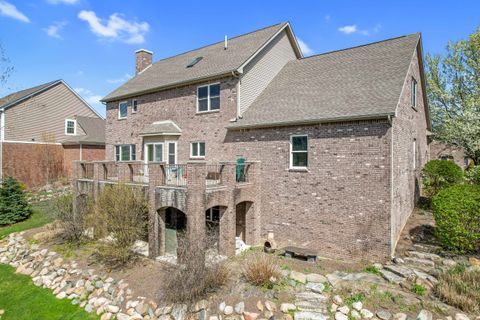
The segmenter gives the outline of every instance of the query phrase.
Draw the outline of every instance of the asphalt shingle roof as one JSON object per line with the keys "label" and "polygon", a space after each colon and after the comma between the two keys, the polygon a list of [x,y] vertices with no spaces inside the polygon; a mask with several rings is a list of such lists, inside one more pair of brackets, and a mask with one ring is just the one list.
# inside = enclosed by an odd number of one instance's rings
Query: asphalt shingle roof
{"label": "asphalt shingle roof", "polygon": [[323,54],[289,62],[279,73],[246,111],[241,119],[227,127],[232,128],[243,128],[259,126],[269,126],[322,121],[331,121],[356,118],[358,119],[395,113],[396,108],[412,57],[420,37],[419,33],[343,50]]}
{"label": "asphalt shingle roof", "polygon": [[166,121],[162,121],[154,122],[145,126],[142,130],[141,129],[140,135],[167,134],[171,134],[175,135],[177,134],[181,134],[181,129],[172,121],[168,120]]}
{"label": "asphalt shingle roof", "polygon": [[81,135],[73,136],[64,144],[69,144],[73,143],[76,144],[80,143],[85,144],[105,144],[105,120],[100,118],[89,117],[81,116],[76,116],[77,123],[84,131],[87,135]]}
{"label": "asphalt shingle roof", "polygon": [[1,108],[6,105],[13,103],[22,99],[28,96],[47,88],[56,83],[58,83],[62,81],[60,80],[56,80],[50,82],[33,87],[12,93],[2,98],[0,98],[0,108]]}
{"label": "asphalt shingle roof", "polygon": [[[281,23],[233,38],[228,40],[228,49],[225,50],[223,41],[168,58],[157,61],[123,85],[112,92],[102,99],[102,101],[108,101],[117,100],[121,98],[174,85],[225,74],[229,73],[237,69],[245,62],[273,36],[288,23]],[[203,59],[194,66],[190,68],[185,67],[196,57],[203,57]]]}

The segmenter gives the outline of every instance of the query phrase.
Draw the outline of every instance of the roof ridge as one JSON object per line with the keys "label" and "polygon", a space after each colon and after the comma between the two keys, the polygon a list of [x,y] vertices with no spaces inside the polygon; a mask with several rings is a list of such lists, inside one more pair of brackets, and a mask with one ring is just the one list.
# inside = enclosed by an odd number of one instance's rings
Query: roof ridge
{"label": "roof ridge", "polygon": [[387,42],[413,36],[422,34],[420,32],[416,32],[416,33],[409,34],[390,38],[377,41],[364,44],[351,47],[334,50],[321,53],[313,55],[299,59],[297,59],[297,61],[301,60],[305,60],[307,59],[316,57],[326,55],[343,51],[365,47],[378,44],[380,43]]}
{"label": "roof ridge", "polygon": [[[0,98],[0,108],[4,108],[36,94],[51,87],[52,86],[62,82],[62,79],[52,81],[48,82],[13,92],[7,95]],[[9,101],[9,99],[14,98],[15,95],[20,95],[14,99]]]}
{"label": "roof ridge", "polygon": [[20,93],[20,92],[24,91],[31,90],[38,87],[39,89],[37,90],[40,90],[40,86],[41,87],[53,84],[53,83],[61,81],[61,79],[56,79],[58,80],[51,81],[41,84],[33,86],[23,89],[13,92],[10,93],[2,97],[0,97],[0,100],[6,98],[11,95]]}
{"label": "roof ridge", "polygon": [[[164,61],[173,58],[198,50],[202,49],[219,44],[224,42],[224,40],[216,42],[206,45],[193,49],[171,56],[155,61],[152,65],[157,63],[158,62]],[[288,22],[282,22],[280,23],[274,24],[269,26],[252,31],[229,38],[229,40],[231,40],[235,39],[255,33],[263,30],[277,26],[286,24]]]}

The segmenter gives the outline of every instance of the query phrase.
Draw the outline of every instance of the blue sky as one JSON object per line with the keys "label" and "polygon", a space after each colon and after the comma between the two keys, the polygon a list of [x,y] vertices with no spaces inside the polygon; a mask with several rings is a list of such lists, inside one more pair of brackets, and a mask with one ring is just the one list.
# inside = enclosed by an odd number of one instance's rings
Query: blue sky
{"label": "blue sky", "polygon": [[139,48],[145,48],[153,51],[156,60],[209,44],[223,40],[225,34],[231,37],[284,21],[290,21],[296,35],[303,44],[303,50],[306,55],[316,54],[416,32],[422,32],[425,52],[442,53],[448,41],[465,38],[480,26],[480,1],[353,1],[249,1],[190,1],[46,0],[0,0],[0,41],[15,70],[4,87],[0,89],[0,96],[19,90],[56,79],[63,79],[104,115],[105,110],[98,100],[117,87],[134,74],[134,51]]}

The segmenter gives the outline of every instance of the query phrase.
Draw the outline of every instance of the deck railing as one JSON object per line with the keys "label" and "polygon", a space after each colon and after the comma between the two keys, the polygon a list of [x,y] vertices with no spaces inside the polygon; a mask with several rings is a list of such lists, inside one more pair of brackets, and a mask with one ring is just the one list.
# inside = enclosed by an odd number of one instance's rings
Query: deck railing
{"label": "deck railing", "polygon": [[202,173],[198,178],[204,175],[205,183],[206,187],[208,188],[232,184],[243,184],[255,181],[252,176],[254,163],[248,162],[241,164],[234,162],[223,162],[219,164],[166,164],[162,162],[147,164],[141,161],[129,162],[101,161],[93,162],[78,161],[75,167],[77,179],[85,179],[112,182],[119,182],[141,184],[146,184],[153,183],[157,186],[187,187],[187,181],[192,181],[193,177],[187,177],[188,173],[193,169],[188,166],[194,165],[196,166],[200,165]]}
{"label": "deck railing", "polygon": [[187,165],[183,164],[164,164],[163,167],[164,177],[164,181],[165,185],[172,186],[180,186],[182,187],[187,185]]}
{"label": "deck railing", "polygon": [[216,164],[214,165],[206,165],[206,186],[208,187],[217,186],[222,184],[222,173],[224,165],[220,165]]}

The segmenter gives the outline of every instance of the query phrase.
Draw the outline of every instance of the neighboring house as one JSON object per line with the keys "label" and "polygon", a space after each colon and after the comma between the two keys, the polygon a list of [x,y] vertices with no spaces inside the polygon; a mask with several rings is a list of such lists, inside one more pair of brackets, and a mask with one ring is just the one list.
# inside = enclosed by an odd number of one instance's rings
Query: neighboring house
{"label": "neighboring house", "polygon": [[465,151],[463,147],[458,146],[441,141],[437,140],[434,140],[429,144],[430,148],[431,159],[435,159],[446,160],[452,161],[463,169],[467,168],[470,162],[469,157],[465,155]]}
{"label": "neighboring house", "polygon": [[[205,234],[205,223],[219,226],[219,251],[224,254],[234,254],[236,235],[250,244],[261,244],[270,232],[279,246],[292,245],[316,250],[321,256],[336,258],[370,259],[390,257],[419,194],[420,171],[428,158],[427,134],[430,124],[425,88],[421,39],[420,34],[414,34],[304,58],[290,25],[282,23],[152,63],[152,53],[144,49],[136,51],[136,76],[102,99],[107,104],[106,135],[106,159],[117,163],[118,169],[127,161],[162,162],[163,178],[154,179],[153,164],[139,175],[150,175],[150,255],[164,254],[168,245],[165,238],[166,228],[184,228],[201,236]],[[252,165],[249,179],[238,178],[242,167],[242,158]],[[238,162],[236,181],[232,181],[229,164]],[[215,167],[202,165],[202,161],[222,168],[219,174]],[[101,178],[107,180],[111,170]],[[177,181],[170,179],[173,172]]]}
{"label": "neighboring house", "polygon": [[0,99],[0,106],[1,128],[0,134],[1,150],[1,177],[14,176],[31,188],[40,187],[63,176],[71,176],[73,160],[95,160],[104,159],[105,140],[104,136],[105,120],[72,89],[62,80],[57,80],[31,88],[13,93]]}

